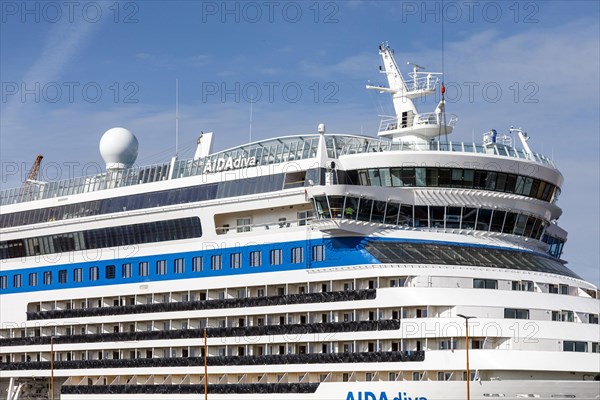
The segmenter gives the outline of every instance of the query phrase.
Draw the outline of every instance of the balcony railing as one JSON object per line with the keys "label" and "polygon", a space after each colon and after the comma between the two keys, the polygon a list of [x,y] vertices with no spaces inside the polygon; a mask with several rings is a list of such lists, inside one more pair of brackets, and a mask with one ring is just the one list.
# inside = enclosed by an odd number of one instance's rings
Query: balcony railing
{"label": "balcony railing", "polygon": [[346,301],[366,300],[375,299],[376,295],[376,289],[356,290],[328,292],[306,293],[260,297],[206,300],[132,305],[90,308],[59,310],[36,311],[27,313],[28,320],[56,319],[61,318],[77,318],[147,313],[221,309],[251,307],[261,307],[296,304],[319,303]]}
{"label": "balcony railing", "polygon": [[[420,362],[425,360],[425,351],[391,351],[381,352],[358,352],[297,354],[277,355],[220,356],[209,356],[206,360],[207,366],[254,365],[314,364],[347,363],[411,362]],[[168,367],[181,367],[200,366],[204,365],[204,357],[172,357],[168,358],[151,358],[117,359],[56,361],[53,369],[85,369],[108,368],[145,368]],[[39,362],[28,362],[6,363],[0,364],[0,371],[27,370],[47,370],[51,368],[49,360]]]}
{"label": "balcony railing", "polygon": [[[61,387],[61,394],[66,395],[103,395],[126,394],[170,394],[174,395],[191,394],[203,394],[205,389],[204,384],[140,384],[118,385],[69,385]],[[317,390],[319,383],[242,383],[238,384],[208,384],[208,393],[215,394],[234,394],[239,393],[243,394],[254,393],[258,394],[281,393],[313,393]]]}
{"label": "balcony railing", "polygon": [[[271,325],[263,325],[239,327],[211,327],[206,329],[206,335],[210,338],[260,336],[313,334],[396,330],[400,329],[400,320],[395,319],[387,320],[338,322],[299,324]],[[57,344],[90,343],[156,340],[169,340],[199,338],[203,336],[203,329],[182,329],[179,330],[141,331],[135,332],[115,332],[99,334],[69,335],[55,336],[53,342]],[[51,336],[37,336],[33,337],[27,337],[0,339],[0,347],[39,345],[48,345],[51,341]]]}

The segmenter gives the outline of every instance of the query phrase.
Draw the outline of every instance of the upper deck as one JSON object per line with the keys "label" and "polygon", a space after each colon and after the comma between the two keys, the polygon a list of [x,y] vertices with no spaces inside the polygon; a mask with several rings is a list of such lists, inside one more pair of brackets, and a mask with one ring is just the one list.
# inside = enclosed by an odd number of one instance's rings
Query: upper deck
{"label": "upper deck", "polygon": [[[282,137],[256,142],[221,151],[199,159],[175,160],[171,162],[147,166],[130,168],[122,171],[105,173],[50,182],[35,182],[26,191],[20,188],[7,189],[0,192],[0,206],[93,192],[108,189],[131,186],[206,174],[247,167],[255,167],[317,158],[319,134]],[[388,139],[354,135],[331,134],[325,136],[328,158],[337,158],[347,155],[377,152],[446,152],[505,157],[529,161],[556,169],[554,162],[546,156],[499,143],[480,145],[474,143],[450,141],[446,143],[435,141],[427,143],[396,142]]]}

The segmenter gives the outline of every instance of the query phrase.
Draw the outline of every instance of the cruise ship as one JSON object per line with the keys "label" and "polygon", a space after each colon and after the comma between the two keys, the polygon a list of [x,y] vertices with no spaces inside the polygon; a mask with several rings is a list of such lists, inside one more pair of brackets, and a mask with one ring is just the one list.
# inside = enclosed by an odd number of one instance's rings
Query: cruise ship
{"label": "cruise ship", "polygon": [[[366,87],[391,96],[395,115],[383,118],[375,136],[328,133],[316,120],[314,133],[256,141],[219,152],[212,151],[213,133],[201,135],[193,159],[174,158],[160,165],[135,166],[139,140],[126,128],[110,128],[99,141],[106,172],[48,183],[36,179],[0,194],[0,399],[176,400],[363,400],[506,399],[600,399],[599,290],[572,271],[561,257],[568,233],[556,223],[563,212],[557,202],[564,179],[552,160],[531,150],[523,129],[483,130],[481,143],[452,141],[456,117],[446,113],[442,76],[415,65],[405,80],[390,48],[384,43],[378,48],[387,84]],[[433,112],[420,113],[415,106],[417,98],[443,95]]]}

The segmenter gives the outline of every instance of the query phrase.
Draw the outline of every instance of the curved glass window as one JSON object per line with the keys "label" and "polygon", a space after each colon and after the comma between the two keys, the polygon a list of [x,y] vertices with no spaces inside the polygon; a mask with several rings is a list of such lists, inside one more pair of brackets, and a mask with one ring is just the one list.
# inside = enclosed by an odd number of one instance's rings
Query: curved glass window
{"label": "curved glass window", "polygon": [[[8,259],[39,255],[121,246],[194,238],[203,235],[199,217],[187,218],[121,226],[74,232],[67,232],[55,235],[48,235],[39,237],[4,241],[0,241],[0,259]],[[116,273],[113,269],[110,275],[113,279]],[[34,245],[42,242],[42,246]]]}
{"label": "curved glass window", "polygon": [[366,249],[375,257],[383,263],[410,264],[435,264],[473,266],[533,271],[556,274],[578,279],[582,279],[559,261],[549,257],[529,252],[511,250],[482,246],[472,246],[430,243],[421,243],[394,241],[372,241],[366,245]]}
{"label": "curved glass window", "polygon": [[0,228],[4,228],[99,215],[180,204],[184,204],[202,201],[277,191],[291,187],[306,186],[310,184],[319,185],[322,181],[321,176],[325,169],[311,169],[302,173],[293,172],[286,174],[275,174],[221,182],[167,190],[147,193],[143,193],[46,208],[42,208],[5,214],[0,214]]}
{"label": "curved glass window", "polygon": [[452,229],[474,230],[518,235],[540,240],[548,223],[544,220],[525,214],[512,212],[504,210],[468,207],[444,206],[435,206],[402,204],[391,201],[388,202],[350,196],[323,196],[315,196],[313,205],[319,218],[346,219],[417,228]]}
{"label": "curved glass window", "polygon": [[554,257],[559,258],[561,257],[565,241],[561,239],[551,236],[544,234],[541,240],[548,244],[547,252]]}
{"label": "curved glass window", "polygon": [[398,167],[396,168],[382,168],[346,171],[340,174],[340,183],[345,184],[370,186],[405,187],[424,187],[461,188],[496,191],[516,194],[549,202],[556,202],[560,191],[558,187],[547,182],[530,177],[493,171],[452,168],[422,167]]}

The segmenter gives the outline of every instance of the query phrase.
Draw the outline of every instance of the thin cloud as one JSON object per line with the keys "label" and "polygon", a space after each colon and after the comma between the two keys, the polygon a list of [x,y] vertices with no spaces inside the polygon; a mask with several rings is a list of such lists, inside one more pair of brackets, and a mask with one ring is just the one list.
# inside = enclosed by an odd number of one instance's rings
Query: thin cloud
{"label": "thin cloud", "polygon": [[146,52],[136,53],[134,57],[148,65],[158,68],[172,68],[193,67],[193,68],[206,66],[211,63],[212,58],[208,55],[204,54],[200,54],[184,57],[176,57],[171,54],[162,53],[160,54],[154,54]]}
{"label": "thin cloud", "polygon": [[343,58],[343,59],[332,64],[317,63],[317,62],[305,60],[301,62],[301,68],[303,72],[312,77],[321,78],[327,77],[330,78],[338,76],[341,74],[348,76],[359,77],[363,78],[370,75],[373,70],[374,60],[376,53],[362,53]]}
{"label": "thin cloud", "polygon": [[[44,84],[58,80],[65,68],[76,56],[86,44],[94,33],[102,23],[89,23],[82,19],[75,22],[71,23],[65,19],[51,26],[49,31],[47,37],[44,47],[39,57],[25,73],[22,79],[23,82],[30,86],[36,83]],[[16,96],[5,105],[5,109],[3,115],[4,122],[9,126],[19,121],[19,116],[22,104]]]}

